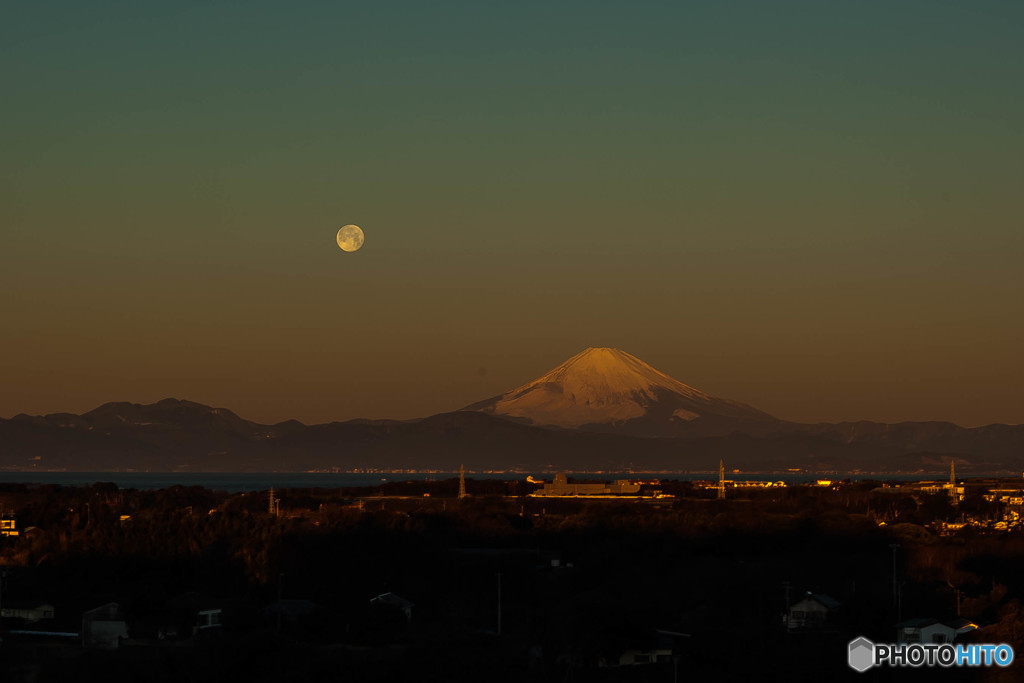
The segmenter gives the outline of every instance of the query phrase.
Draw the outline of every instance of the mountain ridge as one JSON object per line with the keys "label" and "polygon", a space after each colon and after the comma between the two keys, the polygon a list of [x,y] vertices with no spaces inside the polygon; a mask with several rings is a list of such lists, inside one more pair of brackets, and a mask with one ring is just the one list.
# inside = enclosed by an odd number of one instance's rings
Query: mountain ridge
{"label": "mountain ridge", "polygon": [[[461,464],[474,469],[649,471],[711,471],[722,458],[731,466],[754,471],[873,471],[878,472],[943,471],[954,457],[960,472],[1020,471],[1024,465],[1024,426],[999,425],[964,429],[950,423],[850,423],[810,425],[811,431],[798,428],[761,437],[735,432],[727,435],[684,438],[647,438],[582,430],[541,428],[476,411],[456,411],[408,421],[376,421],[356,420],[310,425],[288,420],[270,426],[248,421],[228,411],[190,402],[133,405],[144,419],[134,422],[112,418],[101,424],[92,422],[97,415],[60,413],[0,419],[0,469],[17,470],[262,471],[350,470],[375,468],[456,470]],[[844,425],[858,424],[853,433]],[[154,410],[162,419],[150,420]]]}
{"label": "mountain ridge", "polygon": [[955,457],[958,471],[1021,471],[1024,467],[1024,425],[997,424],[968,428],[941,421],[889,423],[863,421],[805,424],[784,421],[745,404],[714,396],[674,379],[620,349],[590,347],[527,384],[459,410],[411,420],[358,419],[310,425],[291,419],[268,425],[247,420],[227,409],[169,397],[151,404],[109,402],[82,414],[17,415],[0,421],[0,470],[286,471],[374,469],[457,469],[461,464],[476,469],[709,471],[724,459],[730,466],[759,471],[942,471]]}

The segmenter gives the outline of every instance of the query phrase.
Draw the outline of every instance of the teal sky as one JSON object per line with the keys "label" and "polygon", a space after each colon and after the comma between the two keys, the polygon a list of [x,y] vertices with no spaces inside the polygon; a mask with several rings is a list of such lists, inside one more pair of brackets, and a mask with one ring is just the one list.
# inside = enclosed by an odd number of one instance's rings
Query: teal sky
{"label": "teal sky", "polygon": [[[88,410],[110,399],[145,402],[173,396],[231,408],[248,419],[322,421],[360,417],[411,417],[452,410],[526,382],[588,346],[618,346],[692,386],[798,421],[948,419],[965,425],[1024,422],[1024,9],[1020,2],[366,2],[0,2],[0,286],[3,292],[0,415]],[[344,255],[333,235],[346,222],[364,227],[363,250]]]}

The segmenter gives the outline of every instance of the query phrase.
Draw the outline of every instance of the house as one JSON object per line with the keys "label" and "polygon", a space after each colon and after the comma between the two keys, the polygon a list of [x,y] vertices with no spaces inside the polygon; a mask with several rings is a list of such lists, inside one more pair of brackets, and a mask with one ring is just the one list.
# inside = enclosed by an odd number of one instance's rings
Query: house
{"label": "house", "polygon": [[562,553],[542,552],[538,552],[539,560],[535,567],[538,570],[549,570],[558,571],[562,570],[573,569],[575,565],[572,561],[566,561]]}
{"label": "house", "polygon": [[106,649],[118,649],[121,640],[129,637],[125,616],[121,606],[117,603],[111,602],[83,613],[82,618],[81,639],[84,647],[94,647]]}
{"label": "house", "polygon": [[264,615],[272,617],[282,616],[285,620],[293,622],[311,614],[317,609],[317,605],[312,601],[304,599],[282,599],[270,605],[264,609]]}
{"label": "house", "polygon": [[598,661],[598,666],[604,667],[631,666],[672,662],[673,656],[678,654],[681,639],[690,637],[690,635],[682,633],[660,629],[646,629],[635,633],[627,639],[628,644],[624,649],[611,651],[609,656],[602,657]]}
{"label": "house", "polygon": [[1020,507],[1024,505],[1024,489],[1016,487],[1014,488],[991,488],[987,494],[983,494],[986,501],[993,502],[998,502],[1004,505]]}
{"label": "house", "polygon": [[841,606],[837,601],[824,594],[816,594],[808,592],[802,599],[791,605],[784,617],[785,624],[789,630],[807,630],[823,628],[835,618]]}
{"label": "house", "polygon": [[222,627],[223,623],[223,610],[219,608],[213,609],[202,610],[197,613],[196,624],[196,631],[202,631],[212,629],[218,629]]}
{"label": "house", "polygon": [[263,613],[265,621],[274,625],[278,631],[285,630],[289,632],[301,631],[307,628],[319,609],[317,604],[307,599],[282,599],[264,608]]}
{"label": "house", "polygon": [[412,610],[415,604],[393,593],[389,592],[376,596],[370,600],[370,604],[375,607],[381,607],[394,609],[400,611],[405,617],[407,623],[411,623],[412,615]]}
{"label": "house", "polygon": [[133,634],[137,639],[144,633],[155,632],[155,636],[161,640],[182,640],[198,634],[204,634],[220,631],[224,622],[222,601],[202,593],[191,591],[169,597],[162,609],[158,609],[133,622]]}
{"label": "house", "polygon": [[0,611],[0,618],[11,619],[21,619],[27,622],[32,623],[38,622],[45,619],[54,619],[54,606],[48,603],[32,602],[19,602],[5,601],[3,608]]}
{"label": "house", "polygon": [[957,637],[978,629],[978,626],[969,620],[961,618],[944,622],[931,618],[914,618],[897,624],[897,642],[901,644],[939,644],[952,643]]}
{"label": "house", "polygon": [[665,662],[670,662],[673,654],[673,649],[671,640],[667,638],[662,638],[656,642],[640,648],[635,648],[623,651],[619,656],[617,666],[625,666]]}

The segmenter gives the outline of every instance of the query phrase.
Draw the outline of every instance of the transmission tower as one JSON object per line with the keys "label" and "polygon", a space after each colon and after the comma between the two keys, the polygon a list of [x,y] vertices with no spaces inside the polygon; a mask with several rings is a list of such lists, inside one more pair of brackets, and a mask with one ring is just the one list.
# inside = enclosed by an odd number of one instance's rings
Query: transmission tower
{"label": "transmission tower", "polygon": [[464,472],[464,466],[460,464],[459,481],[459,489],[458,498],[462,499],[468,496],[466,490]]}
{"label": "transmission tower", "polygon": [[273,488],[271,488],[269,494],[269,512],[271,515],[278,516],[279,514],[279,499],[275,498],[275,493]]}
{"label": "transmission tower", "polygon": [[724,461],[720,460],[719,475],[719,479],[717,497],[720,500],[724,500],[726,496],[725,495],[725,484],[724,465]]}

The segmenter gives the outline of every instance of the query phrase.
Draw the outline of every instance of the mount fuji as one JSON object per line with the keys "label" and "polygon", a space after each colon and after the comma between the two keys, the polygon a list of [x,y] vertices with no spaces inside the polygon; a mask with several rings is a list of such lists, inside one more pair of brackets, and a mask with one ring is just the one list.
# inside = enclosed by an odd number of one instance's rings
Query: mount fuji
{"label": "mount fuji", "polygon": [[762,435],[774,432],[787,423],[743,403],[710,395],[673,378],[632,355],[616,348],[587,348],[538,378],[506,393],[468,406],[465,410],[474,410],[536,426],[609,432],[638,436],[720,436],[739,431],[752,435]]}
{"label": "mount fuji", "polygon": [[170,398],[148,405],[124,402],[109,403],[83,414],[18,415],[0,421],[0,470],[134,471],[249,471],[253,472],[375,469],[454,470],[463,465],[472,469],[625,471],[638,468],[650,471],[713,470],[722,459],[732,467],[758,471],[793,471],[945,472],[954,458],[957,470],[981,473],[1020,472],[1024,467],[1024,425],[995,424],[967,429],[947,422],[803,424],[781,420],[740,402],[715,397],[672,378],[626,352],[610,348],[589,348],[525,385],[460,410],[412,420],[352,420],[307,426],[294,420],[268,425],[250,422],[228,410]]}

